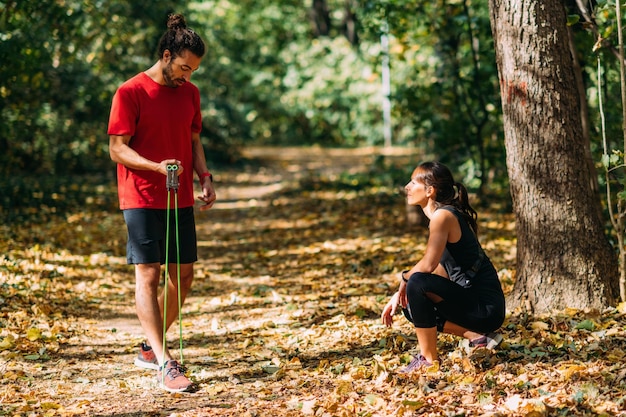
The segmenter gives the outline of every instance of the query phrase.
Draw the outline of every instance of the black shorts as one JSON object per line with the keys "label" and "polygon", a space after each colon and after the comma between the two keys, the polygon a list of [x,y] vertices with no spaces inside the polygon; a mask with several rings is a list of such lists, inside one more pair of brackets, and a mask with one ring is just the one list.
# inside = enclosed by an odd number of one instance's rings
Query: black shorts
{"label": "black shorts", "polygon": [[[128,209],[123,211],[128,233],[127,250],[127,263],[132,264],[166,263],[167,210],[161,209]],[[175,263],[188,264],[197,261],[197,245],[193,207],[178,209],[178,216],[174,209],[170,210],[169,219],[170,226],[169,231],[169,250],[168,263]],[[178,239],[179,245],[177,249],[176,219],[178,222]],[[181,256],[178,260],[177,252]]]}
{"label": "black shorts", "polygon": [[[406,291],[409,307],[403,310],[405,316],[418,328],[436,327],[441,332],[447,320],[470,330],[481,333],[491,332],[499,328],[505,319],[505,299],[494,269],[494,276],[481,276],[472,281],[472,287],[465,288],[449,279],[434,274],[422,273],[416,273],[412,274],[407,284]],[[441,297],[443,301],[435,303],[428,297],[429,293]]]}

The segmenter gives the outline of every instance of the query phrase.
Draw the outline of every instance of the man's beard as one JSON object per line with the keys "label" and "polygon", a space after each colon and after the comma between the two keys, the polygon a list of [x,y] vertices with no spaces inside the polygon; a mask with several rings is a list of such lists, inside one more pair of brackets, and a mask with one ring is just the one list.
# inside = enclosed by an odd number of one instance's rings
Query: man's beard
{"label": "man's beard", "polygon": [[163,78],[167,87],[176,88],[185,83],[185,80],[182,78],[178,78],[174,79],[173,76],[172,66],[172,62],[170,61],[167,65],[162,71]]}

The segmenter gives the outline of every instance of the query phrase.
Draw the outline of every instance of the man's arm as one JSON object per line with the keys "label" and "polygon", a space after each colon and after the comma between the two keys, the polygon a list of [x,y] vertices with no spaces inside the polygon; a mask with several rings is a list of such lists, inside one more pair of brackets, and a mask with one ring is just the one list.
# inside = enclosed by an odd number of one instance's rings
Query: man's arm
{"label": "man's arm", "polygon": [[[140,170],[157,171],[164,175],[167,175],[167,164],[176,164],[180,166],[180,161],[174,159],[170,159],[158,162],[151,161],[143,157],[128,145],[130,141],[131,137],[126,135],[110,135],[109,148],[110,157],[115,162],[123,165],[128,168]],[[178,174],[182,173],[182,166]]]}
{"label": "man's arm", "polygon": [[212,176],[202,175],[209,173],[209,171],[206,165],[206,160],[203,146],[201,142],[199,133],[192,133],[192,145],[193,167],[195,171],[200,179],[200,183],[202,190],[202,194],[197,197],[197,198],[206,204],[200,207],[200,209],[205,210],[212,207],[216,199],[216,194],[213,187]]}

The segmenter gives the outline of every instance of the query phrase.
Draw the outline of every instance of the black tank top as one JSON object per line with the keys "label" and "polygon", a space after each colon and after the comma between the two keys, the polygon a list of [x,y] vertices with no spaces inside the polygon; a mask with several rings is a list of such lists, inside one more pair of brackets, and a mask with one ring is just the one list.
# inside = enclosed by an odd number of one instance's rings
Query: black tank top
{"label": "black tank top", "polygon": [[471,287],[487,280],[497,280],[497,273],[491,262],[484,253],[476,236],[463,215],[458,209],[452,206],[443,206],[439,209],[444,209],[454,214],[459,223],[461,231],[461,236],[458,242],[452,243],[448,242],[445,249],[440,262],[443,266],[448,274],[451,280],[464,287]]}

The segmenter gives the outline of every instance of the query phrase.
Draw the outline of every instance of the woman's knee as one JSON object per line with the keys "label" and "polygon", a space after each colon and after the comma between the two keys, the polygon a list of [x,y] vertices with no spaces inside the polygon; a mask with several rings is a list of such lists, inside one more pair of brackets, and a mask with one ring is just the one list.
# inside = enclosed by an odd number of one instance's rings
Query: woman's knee
{"label": "woman's knee", "polygon": [[428,279],[430,274],[419,272],[415,272],[417,273],[412,274],[409,279],[407,283],[407,293],[412,293],[412,294],[416,293],[425,294],[428,289]]}

